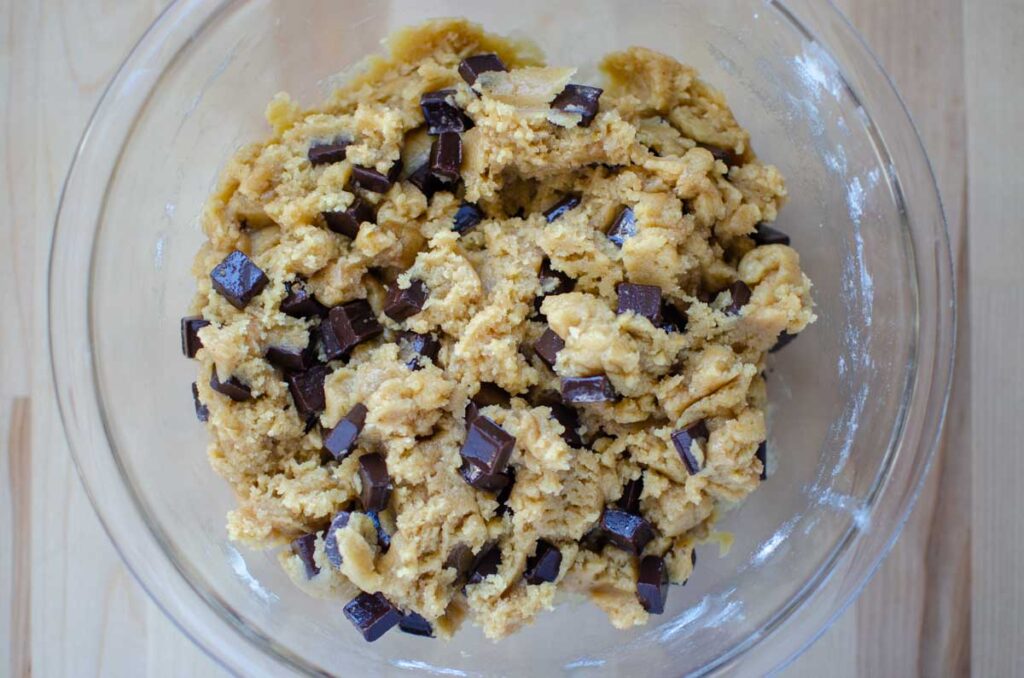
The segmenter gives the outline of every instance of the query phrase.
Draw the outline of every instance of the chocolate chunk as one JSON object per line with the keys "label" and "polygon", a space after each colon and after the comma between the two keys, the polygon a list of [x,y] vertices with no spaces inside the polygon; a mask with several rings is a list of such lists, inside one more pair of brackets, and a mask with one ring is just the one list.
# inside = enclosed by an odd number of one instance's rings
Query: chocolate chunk
{"label": "chocolate chunk", "polygon": [[423,359],[428,358],[436,364],[441,344],[434,334],[421,334],[409,331],[404,331],[397,334],[397,342],[399,346],[399,358],[404,361],[409,370],[416,370],[423,367]]}
{"label": "chocolate chunk", "polygon": [[239,250],[234,250],[212,270],[210,275],[213,288],[231,304],[239,310],[244,309],[249,302],[265,288],[269,280],[262,270],[253,263],[249,257]]}
{"label": "chocolate chunk", "polygon": [[551,103],[552,108],[566,112],[580,114],[582,118],[579,124],[584,127],[589,127],[599,110],[599,98],[603,92],[602,88],[573,84],[568,84],[565,88]]}
{"label": "chocolate chunk", "polygon": [[617,314],[622,314],[631,311],[648,319],[653,324],[658,325],[661,320],[662,293],[660,287],[652,285],[645,285],[629,283],[620,283],[616,288],[618,299]]}
{"label": "chocolate chunk", "polygon": [[732,298],[732,302],[723,311],[728,315],[738,315],[741,308],[749,302],[751,295],[751,290],[743,281],[736,281],[729,288]]}
{"label": "chocolate chunk", "polygon": [[336,360],[344,357],[345,352],[342,348],[341,342],[334,330],[333,325],[329,317],[323,318],[317,327],[317,332],[320,337],[320,345],[323,350],[326,360]]}
{"label": "chocolate chunk", "polygon": [[688,324],[688,318],[686,314],[679,311],[675,305],[664,299],[661,306],[661,313],[662,321],[658,326],[666,332],[684,333]]}
{"label": "chocolate chunk", "polygon": [[713,303],[717,295],[716,293],[706,289],[700,289],[695,295],[698,300],[699,301],[706,304],[710,304]]}
{"label": "chocolate chunk", "polygon": [[386,315],[397,322],[401,322],[421,311],[429,295],[429,291],[424,282],[420,280],[412,280],[407,288],[402,289],[396,281],[389,287],[384,304],[383,311]]}
{"label": "chocolate chunk", "polygon": [[488,382],[481,382],[479,389],[476,394],[472,397],[466,411],[465,420],[467,425],[478,416],[480,408],[492,405],[510,406],[511,395],[506,391],[494,383]]}
{"label": "chocolate chunk", "polygon": [[515,445],[516,439],[489,418],[480,414],[469,423],[466,439],[460,452],[463,459],[478,467],[488,475],[494,475],[502,473],[505,469]]}
{"label": "chocolate chunk", "polygon": [[354,185],[369,191],[379,193],[386,193],[400,174],[402,165],[399,159],[392,167],[386,176],[374,169],[360,166],[353,166],[352,171],[351,180]]}
{"label": "chocolate chunk", "polygon": [[341,461],[351,453],[354,448],[354,444],[365,424],[365,420],[368,410],[363,404],[359,403],[352,407],[346,415],[339,421],[337,425],[324,436],[323,443],[324,447],[333,455],[336,460]]}
{"label": "chocolate chunk", "polygon": [[408,612],[403,616],[399,622],[399,627],[401,631],[413,635],[424,637],[434,637],[433,629],[429,621],[420,615],[414,612]]}
{"label": "chocolate chunk", "polygon": [[712,154],[715,159],[723,162],[728,166],[737,166],[742,164],[742,157],[730,149],[726,149],[708,144],[701,145]]}
{"label": "chocolate chunk", "polygon": [[760,474],[760,480],[767,480],[767,445],[766,441],[762,441],[758,446],[755,453],[755,457],[761,462],[762,466]]}
{"label": "chocolate chunk", "polygon": [[201,340],[198,335],[198,331],[211,323],[200,316],[191,316],[189,317],[183,317],[180,324],[181,330],[181,341],[183,354],[188,358],[195,358],[197,352],[203,346]]}
{"label": "chocolate chunk", "polygon": [[287,346],[272,346],[267,349],[265,359],[273,366],[285,372],[300,372],[314,367],[317,363],[315,345],[311,340],[306,348],[301,349]]}
{"label": "chocolate chunk", "polygon": [[376,640],[401,621],[401,612],[380,592],[372,594],[362,592],[354,599],[344,606],[343,611],[345,615],[357,628],[368,643]]}
{"label": "chocolate chunk", "polygon": [[565,344],[561,337],[556,334],[551,328],[547,328],[544,332],[534,343],[533,347],[536,354],[543,362],[553,369],[557,359],[557,353],[564,348]]}
{"label": "chocolate chunk", "polygon": [[643,488],[643,481],[642,476],[629,481],[624,485],[622,494],[616,505],[624,511],[634,514],[639,515],[640,504],[640,500]]}
{"label": "chocolate chunk", "polygon": [[[357,345],[381,334],[383,330],[369,304],[365,299],[349,302],[331,309],[328,318],[330,322],[328,328],[321,323],[322,340],[328,359],[335,359],[346,354]],[[340,352],[334,356],[335,351]]]}
{"label": "chocolate chunk", "polygon": [[460,234],[463,234],[479,224],[484,217],[484,213],[476,204],[463,202],[455,214],[453,225],[453,230]]}
{"label": "chocolate chunk", "polygon": [[297,280],[285,283],[286,295],[280,305],[280,311],[292,317],[301,318],[324,317],[327,313],[327,308],[318,302],[301,281]]}
{"label": "chocolate chunk", "polygon": [[650,524],[642,517],[616,509],[606,508],[602,515],[600,525],[610,543],[623,550],[639,555],[647,544],[654,538],[654,531]]}
{"label": "chocolate chunk", "polygon": [[543,296],[563,294],[570,292],[575,288],[575,281],[567,274],[552,267],[550,259],[544,257],[539,273],[539,279]]}
{"label": "chocolate chunk", "polygon": [[328,228],[332,231],[346,236],[352,239],[357,237],[361,224],[365,222],[376,222],[376,213],[374,207],[369,203],[357,196],[349,207],[344,210],[337,211],[323,212],[322,215]]}
{"label": "chocolate chunk", "polygon": [[207,406],[201,402],[198,391],[197,385],[194,381],[192,384],[192,392],[194,401],[194,405],[197,418],[200,422],[207,422],[209,417],[209,411]]}
{"label": "chocolate chunk", "polygon": [[775,345],[770,349],[769,353],[775,353],[783,348],[796,338],[797,335],[783,331],[778,337]]}
{"label": "chocolate chunk", "polygon": [[468,484],[476,489],[489,492],[498,492],[510,486],[512,479],[510,475],[506,473],[500,473],[490,474],[476,464],[472,463],[468,460],[464,460],[459,470],[460,474],[466,482]]}
{"label": "chocolate chunk", "polygon": [[701,471],[703,466],[692,450],[693,443],[698,440],[703,440],[705,446],[709,436],[709,432],[703,420],[684,430],[675,431],[671,437],[674,445],[689,473],[694,476]]}
{"label": "chocolate chunk", "polygon": [[549,392],[539,397],[534,404],[538,406],[548,406],[551,411],[551,417],[560,423],[563,427],[562,439],[571,447],[580,449],[583,445],[578,432],[579,422],[579,417],[577,412],[574,408],[567,406],[562,402],[560,394]]}
{"label": "chocolate chunk", "polygon": [[443,183],[430,173],[430,165],[429,160],[424,162],[409,175],[407,180],[419,189],[428,200],[436,193],[445,188]]}
{"label": "chocolate chunk", "polygon": [[458,106],[455,101],[456,89],[446,89],[433,92],[428,92],[421,95],[420,104],[428,129],[428,134],[437,135],[447,132],[461,133],[471,128],[473,123]]}
{"label": "chocolate chunk", "polygon": [[233,401],[240,402],[251,399],[251,389],[233,376],[224,382],[220,382],[216,369],[211,373],[210,386],[213,390],[231,398]]}
{"label": "chocolate chunk", "polygon": [[788,235],[779,230],[769,226],[763,222],[757,224],[755,232],[751,237],[758,246],[776,244],[789,245],[791,241]]}
{"label": "chocolate chunk", "polygon": [[328,374],[328,368],[323,365],[317,365],[302,372],[292,373],[285,375],[289,390],[298,412],[304,418],[318,414],[324,410],[326,405],[324,386],[324,382]]}
{"label": "chocolate chunk", "polygon": [[551,223],[565,215],[565,214],[580,205],[581,200],[581,196],[574,194],[570,194],[565,196],[545,211],[543,213],[547,223]]}
{"label": "chocolate chunk", "polygon": [[390,497],[392,489],[391,479],[383,456],[377,453],[373,453],[359,457],[359,475],[362,487],[360,497],[364,511],[379,511],[385,508]]}
{"label": "chocolate chunk", "polygon": [[462,580],[471,570],[475,562],[475,558],[469,546],[462,543],[458,543],[452,548],[447,557],[444,564],[444,568],[452,568],[457,572],[456,581]]}
{"label": "chocolate chunk", "polygon": [[635,215],[632,209],[628,207],[624,207],[615,218],[605,236],[620,249],[626,240],[637,234],[637,225]]}
{"label": "chocolate chunk", "polygon": [[352,514],[348,511],[341,510],[333,518],[326,532],[325,539],[325,554],[329,562],[336,568],[340,568],[342,563],[342,557],[338,548],[336,532],[346,526],[350,520]]}
{"label": "chocolate chunk", "polygon": [[604,532],[600,527],[595,527],[586,533],[580,541],[580,547],[592,552],[599,553],[608,542],[607,537]]}
{"label": "chocolate chunk", "polygon": [[570,404],[605,402],[616,401],[617,395],[609,379],[604,375],[588,377],[566,377],[561,380],[561,391],[563,401]]}
{"label": "chocolate chunk", "polygon": [[290,546],[293,553],[298,556],[303,563],[307,579],[311,579],[320,572],[320,567],[316,564],[314,556],[315,550],[315,544],[317,536],[315,533],[310,533],[296,539],[291,542]]}
{"label": "chocolate chunk", "polygon": [[474,85],[479,75],[485,72],[496,71],[508,71],[507,67],[496,54],[482,54],[468,57],[460,62],[458,69],[460,75],[470,86]]}
{"label": "chocolate chunk", "polygon": [[351,140],[343,137],[339,137],[330,142],[313,142],[309,147],[307,156],[311,164],[315,166],[323,164],[331,164],[340,162],[346,158],[347,147],[353,142]]}
{"label": "chocolate chunk", "polygon": [[429,166],[431,174],[443,183],[455,183],[461,178],[462,153],[462,140],[457,132],[445,132],[438,135],[431,147],[429,159]]}
{"label": "chocolate chunk", "polygon": [[536,554],[528,559],[524,576],[527,584],[535,585],[547,582],[553,582],[557,579],[562,559],[561,551],[555,546],[542,540],[537,543]]}
{"label": "chocolate chunk", "polygon": [[499,505],[496,511],[497,515],[502,516],[511,511],[509,501],[515,482],[516,476],[514,468],[509,467],[505,474],[508,477],[509,481],[498,493],[495,500]]}
{"label": "chocolate chunk", "polygon": [[669,586],[668,577],[664,559],[658,556],[649,555],[641,560],[638,572],[637,591],[637,597],[642,607],[651,614],[663,614]]}
{"label": "chocolate chunk", "polygon": [[501,560],[501,551],[499,545],[494,545],[489,548],[485,549],[477,558],[468,579],[468,584],[477,584],[483,581],[487,577],[496,574]]}
{"label": "chocolate chunk", "polygon": [[375,529],[378,543],[381,553],[387,553],[390,547],[391,540],[391,536],[384,528],[379,516],[379,512],[375,511],[367,511],[365,515],[369,517]]}

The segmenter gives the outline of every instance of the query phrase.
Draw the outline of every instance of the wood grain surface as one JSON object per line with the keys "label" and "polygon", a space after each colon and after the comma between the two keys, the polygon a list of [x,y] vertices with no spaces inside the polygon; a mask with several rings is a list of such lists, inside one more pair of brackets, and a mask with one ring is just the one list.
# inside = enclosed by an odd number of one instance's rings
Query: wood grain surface
{"label": "wood grain surface", "polygon": [[[1017,490],[1024,475],[1024,415],[1024,359],[1012,350],[1024,327],[1024,298],[1018,261],[1024,248],[1024,228],[1013,213],[1024,188],[1015,153],[1024,150],[1024,65],[1024,3],[1003,0],[843,0],[839,3],[893,77],[919,127],[939,181],[953,242],[960,303],[959,363],[942,452],[901,540],[856,604],[785,673],[812,676],[950,676],[955,675],[1024,676],[1024,495]],[[119,676],[224,675],[222,671],[169,622],[128,574],[94,515],[71,464],[56,411],[46,351],[46,263],[57,196],[79,134],[113,69],[164,4],[151,0],[5,0],[0,3],[0,131],[2,135],[0,247],[0,485],[0,676]]]}

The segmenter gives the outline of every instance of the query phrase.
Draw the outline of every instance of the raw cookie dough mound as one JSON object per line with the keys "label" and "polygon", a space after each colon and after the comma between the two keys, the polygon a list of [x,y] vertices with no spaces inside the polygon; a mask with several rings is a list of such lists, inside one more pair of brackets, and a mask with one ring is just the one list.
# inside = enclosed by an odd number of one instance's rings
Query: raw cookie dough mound
{"label": "raw cookie dough mound", "polygon": [[228,517],[229,536],[255,547],[280,547],[282,567],[310,594],[336,600],[368,641],[396,626],[410,633],[449,638],[467,618],[500,639],[553,606],[560,590],[587,594],[619,629],[642,623],[664,609],[669,583],[684,583],[695,565],[694,545],[709,537],[720,503],[740,501],[765,478],[765,355],[814,321],[809,283],[786,236],[770,226],[787,195],[778,170],[760,163],[724,100],[691,69],[649,49],[633,48],[604,59],[605,89],[574,81],[575,68],[545,66],[533,47],[490,36],[466,21],[444,19],[393,35],[387,57],[373,57],[320,107],[306,111],[281,94],[267,108],[272,137],[242,149],[229,163],[201,218],[207,238],[192,267],[199,289],[182,329],[185,354],[198,360],[195,409],[210,431],[209,461],[233,488],[239,505]]}

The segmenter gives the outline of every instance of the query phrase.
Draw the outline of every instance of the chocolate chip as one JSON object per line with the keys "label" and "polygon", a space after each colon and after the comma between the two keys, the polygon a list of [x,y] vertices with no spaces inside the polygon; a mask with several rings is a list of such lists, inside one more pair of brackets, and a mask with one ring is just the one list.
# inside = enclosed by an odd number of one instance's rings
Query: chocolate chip
{"label": "chocolate chip", "polygon": [[463,202],[455,214],[453,225],[453,230],[460,234],[464,233],[478,225],[484,217],[483,211],[476,205],[472,203]]}
{"label": "chocolate chip", "polygon": [[211,373],[210,386],[213,390],[231,398],[233,401],[240,402],[251,399],[251,389],[233,376],[224,382],[220,382],[216,369]]}
{"label": "chocolate chip", "polygon": [[533,347],[536,354],[543,362],[553,369],[557,359],[557,354],[564,348],[565,344],[561,337],[556,334],[551,328],[547,328],[544,332],[534,343]]}
{"label": "chocolate chip", "polygon": [[383,311],[386,315],[397,322],[401,322],[421,311],[429,295],[429,291],[424,282],[420,280],[412,280],[407,288],[401,288],[396,281],[389,287],[384,304]]}
{"label": "chocolate chip", "polygon": [[200,422],[207,422],[209,417],[209,411],[207,406],[201,402],[198,391],[197,385],[194,381],[192,384],[192,391],[194,402],[195,411],[197,418]]}
{"label": "chocolate chip", "polygon": [[461,178],[462,153],[462,141],[458,133],[452,132],[444,132],[437,136],[431,147],[429,159],[429,166],[431,174],[443,183],[455,183]]}
{"label": "chocolate chip", "polygon": [[357,628],[367,642],[373,642],[401,621],[401,612],[380,592],[372,594],[362,592],[354,599],[344,606],[343,611],[345,615]]}
{"label": "chocolate chip", "polygon": [[646,545],[654,538],[653,528],[644,518],[618,509],[606,508],[602,515],[600,525],[609,542],[619,548],[637,555],[641,553]]}
{"label": "chocolate chip", "polygon": [[705,445],[709,437],[709,432],[703,420],[684,430],[675,431],[671,437],[674,445],[689,473],[695,475],[700,472],[703,466],[692,450],[693,443],[698,440],[703,440]]}
{"label": "chocolate chip", "polygon": [[411,371],[423,368],[423,359],[428,358],[436,364],[441,345],[439,340],[432,334],[421,334],[409,331],[399,332],[396,339],[399,346],[399,357]]}
{"label": "chocolate chip", "polygon": [[565,215],[565,214],[580,205],[581,200],[581,196],[574,194],[570,194],[565,196],[545,211],[543,213],[547,223],[551,223]]}
{"label": "chocolate chip", "polygon": [[263,271],[253,263],[249,257],[240,251],[234,250],[212,270],[210,275],[213,288],[231,304],[239,310],[244,309],[249,302],[265,288],[269,280]]}
{"label": "chocolate chip", "polygon": [[341,461],[351,453],[354,448],[354,443],[363,429],[368,409],[362,404],[357,402],[349,411],[324,437],[323,442],[324,447],[333,455],[336,460]]}
{"label": "chocolate chip", "polygon": [[489,475],[501,474],[505,469],[515,445],[516,439],[489,418],[480,414],[469,425],[465,441],[460,452],[463,459],[478,467],[485,473]]}
{"label": "chocolate chip", "polygon": [[379,512],[375,511],[368,511],[364,514],[369,517],[375,529],[379,548],[381,553],[386,553],[390,549],[391,539],[391,535],[387,533],[383,526],[379,516]]}
{"label": "chocolate chip", "polygon": [[774,244],[789,245],[791,241],[788,235],[779,230],[769,226],[763,222],[757,224],[755,232],[751,236],[755,243],[759,246]]}
{"label": "chocolate chip", "polygon": [[324,383],[328,373],[328,368],[323,365],[317,365],[305,371],[287,374],[286,379],[293,401],[300,416],[304,418],[318,414],[324,410],[326,405]]}
{"label": "chocolate chip", "polygon": [[403,616],[399,622],[399,627],[401,631],[413,635],[424,637],[434,637],[433,629],[429,621],[420,615],[414,612],[408,612]]}
{"label": "chocolate chip", "polygon": [[622,314],[628,312],[633,312],[650,320],[652,324],[658,325],[661,320],[662,293],[660,287],[652,285],[645,285],[629,283],[620,283],[616,288],[618,296],[617,314]]}
{"label": "chocolate chip", "polygon": [[323,212],[322,215],[328,228],[332,231],[346,236],[352,239],[357,237],[361,224],[365,222],[373,223],[376,219],[376,213],[374,207],[369,203],[357,196],[349,207],[344,210]]}
{"label": "chocolate chip", "polygon": [[624,207],[615,218],[610,227],[606,235],[609,240],[618,247],[621,248],[626,240],[637,234],[637,225],[635,215],[632,209],[628,207]]}
{"label": "chocolate chip", "polygon": [[478,584],[483,581],[486,577],[496,574],[501,560],[501,551],[499,546],[494,545],[489,548],[485,549],[477,558],[468,579],[468,584]]}
{"label": "chocolate chip", "polygon": [[770,349],[769,353],[775,353],[783,348],[796,338],[797,335],[783,331],[778,337],[775,345]]}
{"label": "chocolate chip", "polygon": [[575,286],[575,281],[567,274],[552,267],[551,262],[549,258],[544,258],[539,272],[539,279],[542,291],[542,296],[552,296],[571,292]]}
{"label": "chocolate chip", "polygon": [[292,317],[300,318],[323,317],[327,312],[327,308],[318,302],[301,281],[296,280],[285,283],[286,295],[280,305],[280,311]]}
{"label": "chocolate chip", "polygon": [[568,84],[565,88],[551,103],[552,108],[566,112],[580,114],[582,118],[579,124],[584,127],[589,127],[599,110],[599,98],[603,92],[602,88],[573,84]]}
{"label": "chocolate chip", "polygon": [[499,505],[496,511],[497,515],[502,516],[511,511],[509,500],[515,483],[516,477],[514,468],[509,467],[505,474],[510,480],[498,493],[495,500]]}
{"label": "chocolate chip", "polygon": [[317,536],[315,533],[310,533],[293,540],[290,545],[292,552],[299,557],[303,564],[305,569],[306,578],[311,579],[320,572],[320,567],[316,564],[314,556],[315,550],[315,544]]}
{"label": "chocolate chip", "polygon": [[472,128],[473,123],[458,106],[455,101],[456,89],[446,89],[433,92],[428,92],[421,95],[420,104],[428,129],[428,134],[437,135],[446,132],[460,133]]}
{"label": "chocolate chip", "polygon": [[386,176],[374,169],[360,166],[353,166],[352,171],[352,183],[357,186],[369,191],[379,193],[386,193],[400,174],[402,165],[399,159],[392,167]]}
{"label": "chocolate chip", "polygon": [[469,546],[462,543],[458,543],[452,548],[447,557],[444,564],[444,568],[450,568],[456,570],[456,582],[464,579],[470,572],[475,562],[475,558]]}
{"label": "chocolate chip", "polygon": [[658,556],[648,555],[641,560],[638,572],[637,591],[637,597],[642,607],[651,614],[663,614],[669,586],[668,577],[664,559]]}
{"label": "chocolate chip", "polygon": [[667,332],[684,333],[688,324],[688,318],[686,314],[679,311],[675,305],[664,299],[661,306],[661,313],[662,321],[659,326],[662,329]]}
{"label": "chocolate chip", "polygon": [[729,306],[723,310],[728,315],[738,315],[741,308],[749,302],[751,295],[751,290],[743,281],[735,281],[729,288],[732,297],[732,301]]}
{"label": "chocolate chip", "polygon": [[758,446],[755,453],[755,457],[761,462],[762,468],[760,474],[760,480],[767,480],[767,445],[766,441],[762,441]]}
{"label": "chocolate chip", "polygon": [[300,372],[314,367],[317,363],[315,345],[311,340],[306,348],[301,349],[287,346],[272,346],[267,349],[265,359],[273,366],[285,372]]}
{"label": "chocolate chip", "polygon": [[538,398],[535,404],[539,406],[548,406],[551,411],[551,418],[559,422],[563,427],[562,439],[572,448],[581,448],[583,444],[578,433],[579,417],[576,410],[562,403],[560,394],[549,392]]}
{"label": "chocolate chip", "polygon": [[499,492],[511,485],[512,479],[510,475],[506,473],[498,473],[490,474],[476,464],[472,463],[468,460],[464,460],[460,467],[459,472],[468,485],[476,489],[488,492]]}
{"label": "chocolate chip", "polygon": [[359,457],[359,475],[362,488],[360,497],[364,511],[379,511],[385,508],[390,497],[392,489],[391,479],[383,456],[377,453],[373,453]]}
{"label": "chocolate chip", "polygon": [[408,176],[407,180],[419,189],[428,200],[436,193],[445,187],[430,171],[430,166],[429,161],[425,161]]}
{"label": "chocolate chip", "polygon": [[323,164],[330,164],[340,162],[345,159],[348,146],[353,142],[351,140],[343,137],[339,137],[330,142],[313,142],[309,147],[307,156],[311,164],[315,166]]}
{"label": "chocolate chip", "polygon": [[622,494],[616,505],[624,511],[634,514],[639,515],[640,503],[640,499],[643,489],[643,481],[642,476],[629,481],[624,485]]}
{"label": "chocolate chip", "polygon": [[329,562],[336,568],[340,568],[342,563],[342,557],[338,548],[336,532],[348,525],[352,514],[348,511],[341,510],[333,518],[326,532],[325,539],[325,554]]}
{"label": "chocolate chip", "polygon": [[535,585],[547,582],[553,582],[557,579],[562,559],[561,551],[555,546],[545,541],[538,541],[535,555],[528,559],[524,576],[527,584]]}
{"label": "chocolate chip", "polygon": [[479,75],[485,72],[498,71],[508,71],[507,67],[496,54],[482,54],[468,57],[460,62],[458,69],[460,75],[470,86],[474,85]]}
{"label": "chocolate chip", "polygon": [[570,404],[605,402],[617,400],[617,395],[609,379],[604,375],[588,377],[566,377],[561,380],[561,391],[563,401]]}
{"label": "chocolate chip", "polygon": [[481,382],[477,393],[471,398],[470,402],[467,406],[465,417],[465,421],[467,425],[478,416],[480,408],[493,405],[509,406],[511,398],[509,393],[494,383],[488,382]]}
{"label": "chocolate chip", "polygon": [[190,316],[184,317],[180,320],[182,350],[184,355],[188,358],[195,358],[197,352],[203,345],[201,340],[198,335],[198,331],[211,323],[200,316]]}
{"label": "chocolate chip", "polygon": [[335,359],[346,354],[357,345],[381,334],[383,330],[369,304],[365,299],[349,302],[331,309],[328,318],[330,322],[326,328],[321,322],[322,339],[328,359]]}
{"label": "chocolate chip", "polygon": [[600,553],[601,551],[608,542],[608,540],[603,530],[599,527],[595,527],[586,533],[580,541],[580,547],[591,552]]}

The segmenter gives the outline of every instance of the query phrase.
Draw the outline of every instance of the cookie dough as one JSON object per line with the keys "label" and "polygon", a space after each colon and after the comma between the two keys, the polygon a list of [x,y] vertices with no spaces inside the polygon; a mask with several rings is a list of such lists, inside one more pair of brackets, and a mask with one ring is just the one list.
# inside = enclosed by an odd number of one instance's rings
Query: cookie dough
{"label": "cookie dough", "polygon": [[809,282],[787,237],[770,227],[787,196],[779,170],[758,160],[723,97],[686,65],[642,47],[611,54],[600,63],[606,82],[575,86],[575,68],[545,66],[535,46],[491,36],[465,20],[437,20],[398,32],[320,107],[305,110],[282,93],[266,108],[272,136],[243,149],[229,162],[201,217],[207,239],[193,262],[198,291],[182,332],[200,370],[194,389],[198,413],[209,422],[209,461],[238,497],[226,524],[231,538],[258,548],[279,548],[282,567],[311,595],[336,598],[370,641],[392,626],[448,639],[467,618],[495,640],[511,633],[554,604],[562,591],[586,594],[620,629],[644,623],[663,607],[668,582],[684,583],[693,568],[695,544],[709,537],[719,508],[754,491],[764,475],[765,354],[814,320]]}

